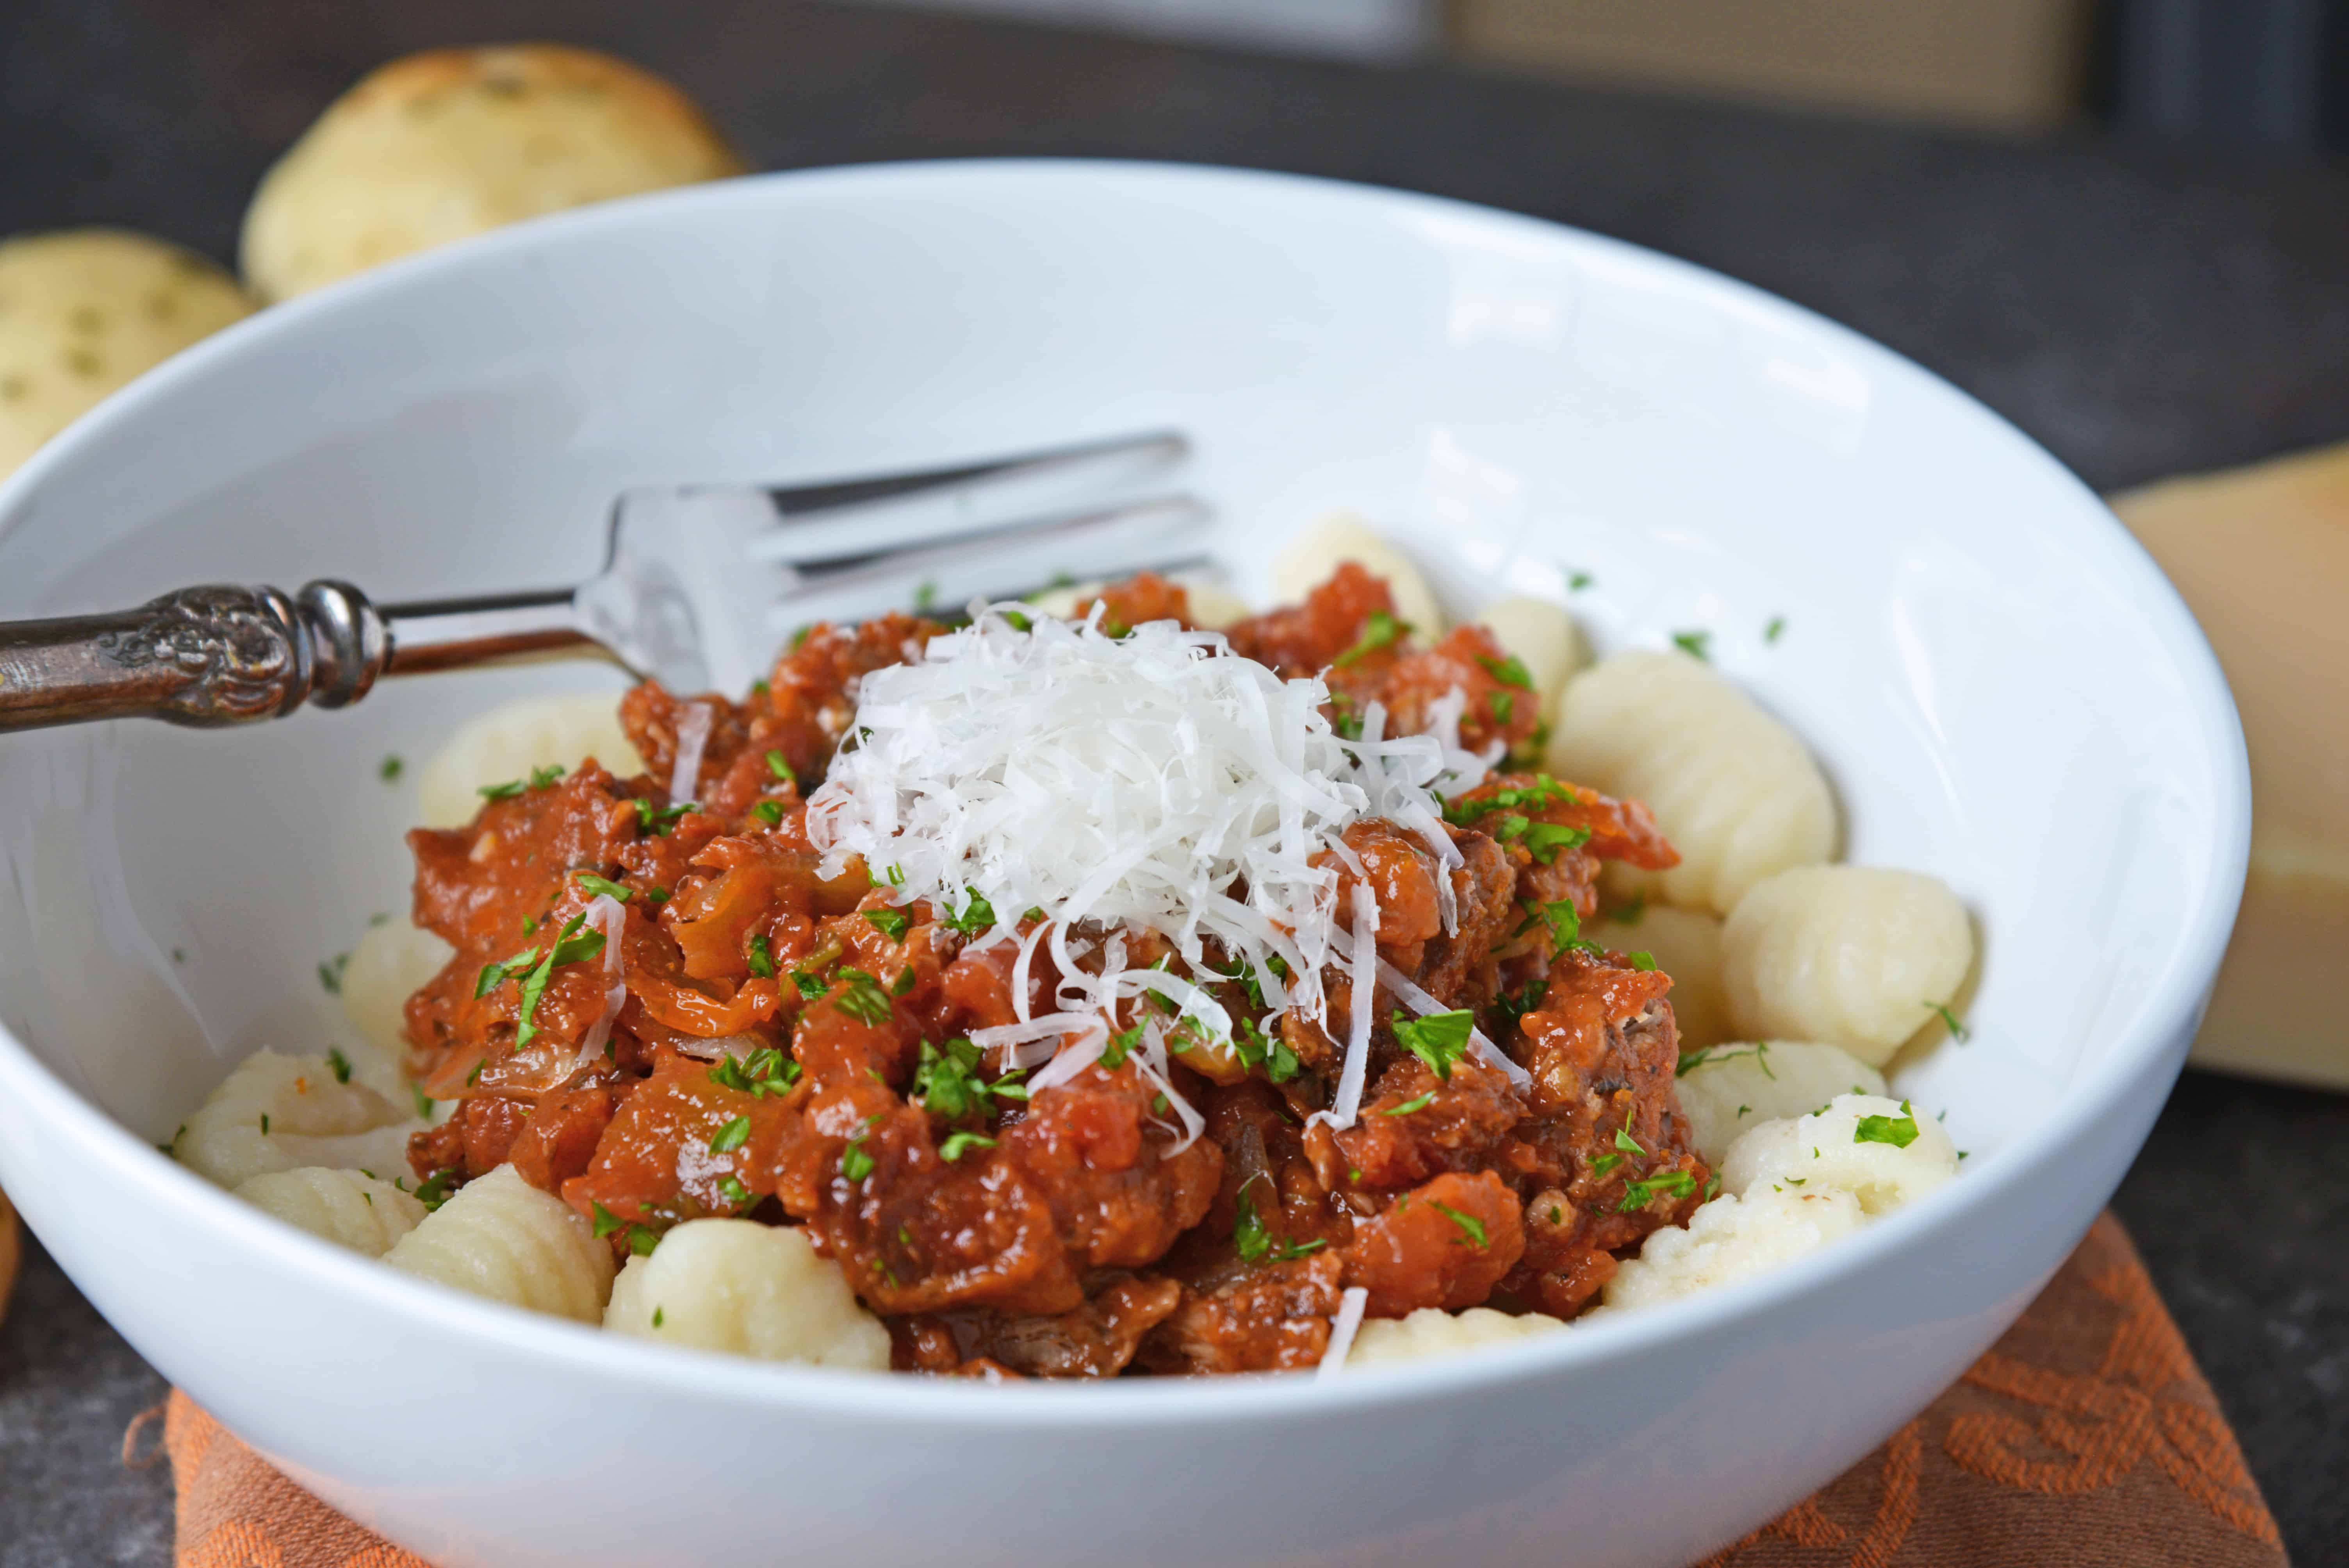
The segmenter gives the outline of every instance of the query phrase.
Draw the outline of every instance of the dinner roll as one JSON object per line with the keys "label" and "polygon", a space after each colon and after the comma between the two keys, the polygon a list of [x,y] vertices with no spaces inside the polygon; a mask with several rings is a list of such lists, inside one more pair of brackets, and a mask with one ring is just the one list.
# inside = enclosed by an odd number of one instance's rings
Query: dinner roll
{"label": "dinner roll", "polygon": [[1928,874],[1880,868],[1816,866],[1787,871],[1755,883],[1740,901],[1723,930],[1723,976],[1732,1025],[1744,1038],[1795,1038],[1838,1045],[1868,1063],[1881,1065],[1953,998],[1973,963],[1973,937],[1967,912],[1948,886]]}
{"label": "dinner roll", "polygon": [[802,1231],[738,1219],[712,1218],[686,1222],[668,1230],[651,1254],[631,1257],[614,1286],[605,1320],[606,1329],[678,1345],[761,1359],[868,1370],[888,1369],[891,1340],[880,1320],[863,1307],[833,1261],[816,1253]]}
{"label": "dinner roll", "polygon": [[607,199],[740,173],[744,166],[691,100],[669,83],[623,61],[592,51],[548,43],[440,49],[408,57],[377,69],[336,100],[264,178],[244,219],[241,257],[248,283],[265,300],[284,300],[388,261],[528,218]]}
{"label": "dinner roll", "polygon": [[1774,872],[1827,860],[1836,844],[1837,813],[1826,779],[1801,739],[1709,665],[1682,653],[1635,651],[1613,655],[1572,679],[1560,702],[1547,753],[1550,772],[1647,805],[1682,858],[1678,867],[1656,873],[1616,863],[1609,882],[1624,891],[1654,892],[1671,903],[1727,915],[1748,887]]}
{"label": "dinner roll", "polygon": [[1278,604],[1295,604],[1332,575],[1340,564],[1350,560],[1386,582],[1397,617],[1411,625],[1417,642],[1429,646],[1442,636],[1446,626],[1440,608],[1422,573],[1400,550],[1351,512],[1339,512],[1303,531],[1276,556],[1272,569],[1273,593]]}
{"label": "dinner roll", "polygon": [[462,724],[428,761],[419,775],[419,820],[426,827],[452,828],[469,823],[483,805],[481,789],[525,778],[534,769],[553,766],[573,768],[590,758],[623,779],[646,770],[620,722],[616,694],[584,693],[523,699],[474,717]]}
{"label": "dinner roll", "polygon": [[109,394],[173,354],[247,315],[252,305],[233,279],[208,260],[166,242],[123,231],[88,229],[26,236],[0,242],[0,478],[20,466],[35,449]]}
{"label": "dinner roll", "polygon": [[1835,1046],[1776,1041],[1727,1045],[1683,1057],[1676,1088],[1693,1148],[1706,1162],[1718,1168],[1740,1136],[1765,1122],[1803,1115],[1824,1108],[1839,1095],[1857,1093],[1881,1096],[1886,1092],[1885,1081],[1878,1070]]}

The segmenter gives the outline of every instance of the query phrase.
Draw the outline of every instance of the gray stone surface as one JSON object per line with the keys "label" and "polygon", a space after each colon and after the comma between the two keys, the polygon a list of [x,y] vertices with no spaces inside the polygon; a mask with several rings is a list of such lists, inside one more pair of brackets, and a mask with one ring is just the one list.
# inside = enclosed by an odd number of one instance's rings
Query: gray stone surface
{"label": "gray stone surface", "polygon": [[[0,232],[109,221],[161,232],[228,259],[243,201],[267,162],[338,89],[385,57],[436,43],[549,36],[621,50],[685,83],[762,167],[988,154],[1083,154],[1227,162],[1361,180],[1477,200],[1580,224],[1700,261],[1811,305],[1902,350],[1987,400],[2105,489],[2349,435],[2349,169],[2191,155],[2081,139],[2017,142],[1627,99],[1444,68],[1381,72],[891,12],[750,0],[653,6],[637,0],[8,0],[0,6]],[[2117,1202],[2227,1407],[2300,1563],[2349,1562],[2349,1099],[2188,1075]],[[160,1386],[38,1254],[0,1340],[0,1567],[167,1561],[169,1492],[159,1472],[125,1473],[115,1457],[121,1427]]]}

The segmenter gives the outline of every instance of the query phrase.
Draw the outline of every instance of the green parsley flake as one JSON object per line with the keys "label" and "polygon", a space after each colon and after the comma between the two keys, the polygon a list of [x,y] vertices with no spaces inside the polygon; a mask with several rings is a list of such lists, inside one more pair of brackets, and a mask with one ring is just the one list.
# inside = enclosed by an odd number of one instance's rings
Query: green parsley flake
{"label": "green parsley flake", "polygon": [[1920,1130],[1909,1102],[1904,1100],[1899,1107],[1903,1114],[1897,1118],[1873,1114],[1860,1118],[1856,1126],[1853,1138],[1854,1143],[1871,1142],[1888,1144],[1897,1148],[1906,1148],[1917,1139]]}
{"label": "green parsley flake", "polygon": [[385,783],[394,782],[402,776],[405,767],[404,759],[397,754],[388,754],[382,758],[378,768],[378,777]]}
{"label": "green parsley flake", "polygon": [[821,999],[830,987],[819,974],[807,970],[793,970],[791,976],[794,986],[804,1000],[812,1001]]}
{"label": "green parsley flake", "polygon": [[771,748],[765,753],[764,759],[771,776],[779,781],[797,784],[796,774],[790,765],[783,752],[778,748]]}
{"label": "green parsley flake", "polygon": [[337,1084],[349,1084],[352,1073],[352,1067],[347,1057],[336,1047],[330,1047],[326,1055],[331,1071]]}
{"label": "green parsley flake", "polygon": [[973,890],[966,890],[967,901],[960,912],[947,914],[945,922],[950,928],[967,935],[975,935],[993,928],[997,922],[997,915],[988,901]]}
{"label": "green parsley flake", "polygon": [[739,1211],[752,1206],[755,1197],[739,1178],[730,1173],[719,1180],[716,1184],[720,1194]]}
{"label": "green parsley flake", "polygon": [[861,1181],[871,1175],[875,1167],[875,1161],[864,1147],[864,1139],[861,1137],[849,1142],[842,1153],[839,1168],[843,1177],[852,1183]]}
{"label": "green parsley flake", "polygon": [[740,1148],[748,1140],[751,1129],[750,1119],[745,1114],[736,1116],[725,1123],[710,1140],[709,1146],[710,1152],[719,1154],[730,1153]]}
{"label": "green parsley flake", "polygon": [[342,953],[317,965],[317,975],[323,988],[330,994],[339,994],[342,988],[343,977],[350,958],[349,953]]}
{"label": "green parsley flake", "polygon": [[1367,619],[1363,630],[1354,644],[1334,660],[1332,665],[1342,667],[1393,645],[1412,630],[1410,624],[1402,622],[1386,611],[1373,611]]}
{"label": "green parsley flake", "polygon": [[1407,1115],[1426,1108],[1433,1099],[1433,1091],[1428,1091],[1379,1112],[1382,1115],[1392,1117]]}
{"label": "green parsley flake", "polygon": [[533,769],[528,780],[529,788],[535,789],[548,788],[566,774],[567,769],[561,765],[549,765],[544,767]]}
{"label": "green parsley flake", "polygon": [[1710,662],[1709,646],[1711,632],[1702,630],[1673,632],[1671,638],[1675,646],[1698,660]]}
{"label": "green parsley flake", "polygon": [[1513,655],[1500,660],[1480,655],[1475,662],[1504,685],[1527,690],[1533,687],[1529,671],[1520,659]]}
{"label": "green parsley flake", "polygon": [[877,909],[864,912],[864,919],[893,941],[902,941],[909,925],[908,916],[902,911],[895,909]]}
{"label": "green parsley flake", "polygon": [[1593,585],[1594,578],[1589,573],[1578,571],[1571,573],[1568,580],[1569,591],[1578,592]]}
{"label": "green parsley flake", "polygon": [[996,1147],[998,1140],[986,1135],[966,1130],[958,1130],[949,1135],[940,1146],[938,1151],[941,1159],[949,1163],[957,1162],[964,1154],[973,1149],[990,1149]]}
{"label": "green parsley flake", "polygon": [[843,967],[837,974],[838,995],[833,997],[835,1006],[850,1016],[869,1026],[877,1026],[887,1023],[893,1013],[893,1005],[888,994],[874,977],[863,970]]}
{"label": "green parsley flake", "polygon": [[523,794],[526,786],[522,779],[514,779],[501,783],[479,787],[476,792],[486,800],[494,801],[516,798]]}
{"label": "green parsley flake", "polygon": [[1250,1193],[1244,1189],[1237,1198],[1237,1212],[1233,1237],[1235,1251],[1243,1262],[1253,1264],[1268,1261],[1277,1263],[1288,1262],[1309,1254],[1328,1244],[1322,1238],[1303,1243],[1278,1241],[1258,1214]]}
{"label": "green parsley flake", "polygon": [[1955,1040],[1961,1043],[1966,1042],[1970,1037],[1970,1031],[1954,1015],[1947,1006],[1942,1004],[1928,1003],[1932,1011],[1939,1016]]}
{"label": "green parsley flake", "polygon": [[757,977],[771,977],[777,973],[777,967],[772,956],[770,940],[764,933],[752,934],[747,945],[746,963],[750,973]]}
{"label": "green parsley flake", "polygon": [[1473,1011],[1463,1009],[1428,1015],[1413,1021],[1398,1012],[1392,1015],[1392,1030],[1397,1042],[1428,1067],[1441,1081],[1448,1082],[1453,1065],[1466,1053],[1475,1022]]}
{"label": "green parsley flake", "polygon": [[1668,1195],[1675,1199],[1685,1198],[1696,1191],[1697,1183],[1692,1172],[1678,1170],[1626,1183],[1625,1194],[1615,1209],[1618,1213],[1630,1212],[1644,1207],[1659,1195]]}
{"label": "green parsley flake", "polygon": [[740,1058],[729,1055],[709,1069],[709,1078],[721,1087],[761,1098],[784,1095],[796,1084],[801,1075],[801,1066],[775,1047],[762,1047]]}
{"label": "green parsley flake", "polygon": [[750,814],[771,828],[780,825],[783,815],[783,808],[781,802],[771,799],[761,799],[750,806]]}
{"label": "green parsley flake", "polygon": [[579,870],[573,872],[573,879],[585,891],[593,895],[608,897],[625,904],[631,900],[632,892],[621,884],[592,872]]}
{"label": "green parsley flake", "polygon": [[1488,1246],[1488,1236],[1484,1223],[1476,1218],[1442,1202],[1430,1200],[1428,1205],[1442,1213],[1462,1231],[1465,1243],[1480,1250]]}
{"label": "green parsley flake", "polygon": [[1648,1152],[1625,1128],[1619,1127],[1614,1132],[1612,1140],[1616,1148],[1628,1153],[1645,1157]]}
{"label": "green parsley flake", "polygon": [[1786,624],[1786,619],[1783,614],[1772,618],[1767,624],[1764,632],[1764,640],[1765,644],[1775,644],[1784,633]]}
{"label": "green parsley flake", "polygon": [[1658,963],[1651,952],[1640,950],[1627,954],[1628,960],[1633,969],[1642,972],[1654,972],[1658,967]]}

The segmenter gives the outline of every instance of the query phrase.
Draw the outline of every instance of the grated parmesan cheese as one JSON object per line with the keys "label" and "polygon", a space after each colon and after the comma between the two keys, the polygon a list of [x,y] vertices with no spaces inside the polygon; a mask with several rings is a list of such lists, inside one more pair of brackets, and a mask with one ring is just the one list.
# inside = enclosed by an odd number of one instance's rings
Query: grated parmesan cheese
{"label": "grated parmesan cheese", "polygon": [[1367,1288],[1355,1286],[1341,1291],[1340,1310],[1332,1316],[1330,1336],[1323,1356],[1316,1367],[1315,1377],[1326,1379],[1337,1376],[1342,1369],[1363,1320],[1367,1303]]}
{"label": "grated parmesan cheese", "polygon": [[677,749],[669,789],[672,804],[696,799],[699,769],[712,727],[713,712],[709,704],[690,703],[682,706],[678,722]]}
{"label": "grated parmesan cheese", "polygon": [[[1211,1040],[1229,1039],[1233,1021],[1208,990],[1163,970],[1127,966],[1123,938],[1084,935],[1132,925],[1163,934],[1195,971],[1207,967],[1207,943],[1254,970],[1270,1008],[1298,1006],[1326,1020],[1319,973],[1333,963],[1362,975],[1348,1059],[1359,1078],[1373,993],[1375,908],[1347,944],[1334,918],[1339,871],[1314,859],[1354,860],[1338,835],[1359,818],[1382,815],[1419,832],[1447,868],[1461,861],[1442,824],[1440,791],[1480,779],[1484,759],[1433,736],[1384,737],[1382,714],[1371,705],[1361,741],[1340,738],[1319,711],[1329,694],[1319,679],[1288,679],[1232,652],[1222,634],[1154,622],[1117,639],[1102,632],[1099,608],[1082,624],[1037,618],[1011,603],[973,606],[969,627],[932,640],[917,661],[872,671],[860,685],[854,740],[838,753],[807,811],[807,833],[833,876],[858,857],[905,902],[925,898],[956,913],[981,896],[999,917],[980,941],[1011,941],[1021,911],[1042,909],[1046,922],[1021,939],[1012,990],[1021,1022],[973,1033],[974,1043],[1030,1066],[1059,1051],[1031,1082],[1061,1082],[1101,1057],[1121,1006],[1153,991],[1177,1010],[1148,1017],[1133,1057],[1190,1133],[1198,1120],[1167,1078],[1167,1039],[1188,1026]],[[1051,1013],[1030,1016],[1028,974],[1045,943],[1062,977]]]}

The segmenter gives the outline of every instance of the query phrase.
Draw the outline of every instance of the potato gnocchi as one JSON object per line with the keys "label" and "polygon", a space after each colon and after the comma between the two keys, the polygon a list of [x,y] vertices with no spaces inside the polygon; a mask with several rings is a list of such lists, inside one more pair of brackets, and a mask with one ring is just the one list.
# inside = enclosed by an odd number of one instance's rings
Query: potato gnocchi
{"label": "potato gnocchi", "polygon": [[410,1192],[361,1171],[305,1167],[253,1177],[233,1188],[233,1194],[289,1224],[368,1257],[379,1257],[428,1216],[425,1205]]}
{"label": "potato gnocchi", "polygon": [[383,1261],[406,1272],[495,1302],[590,1324],[600,1324],[616,1274],[610,1248],[584,1219],[560,1199],[530,1185],[509,1163],[468,1183],[389,1247]]}
{"label": "potato gnocchi", "polygon": [[1837,865],[1789,870],[1758,882],[1741,898],[1723,930],[1723,977],[1732,1026],[1749,1038],[1787,1037],[1837,1045],[1870,1064],[1881,1065],[1953,999],[1972,965],[1974,947],[1969,917],[1953,892],[1935,877],[1913,872]]}
{"label": "potato gnocchi", "polygon": [[605,1328],[667,1343],[761,1359],[857,1369],[886,1370],[891,1340],[879,1320],[862,1307],[832,1261],[817,1255],[802,1231],[730,1218],[688,1221],[668,1231],[650,1255],[631,1257],[616,1279],[603,1322]]}

